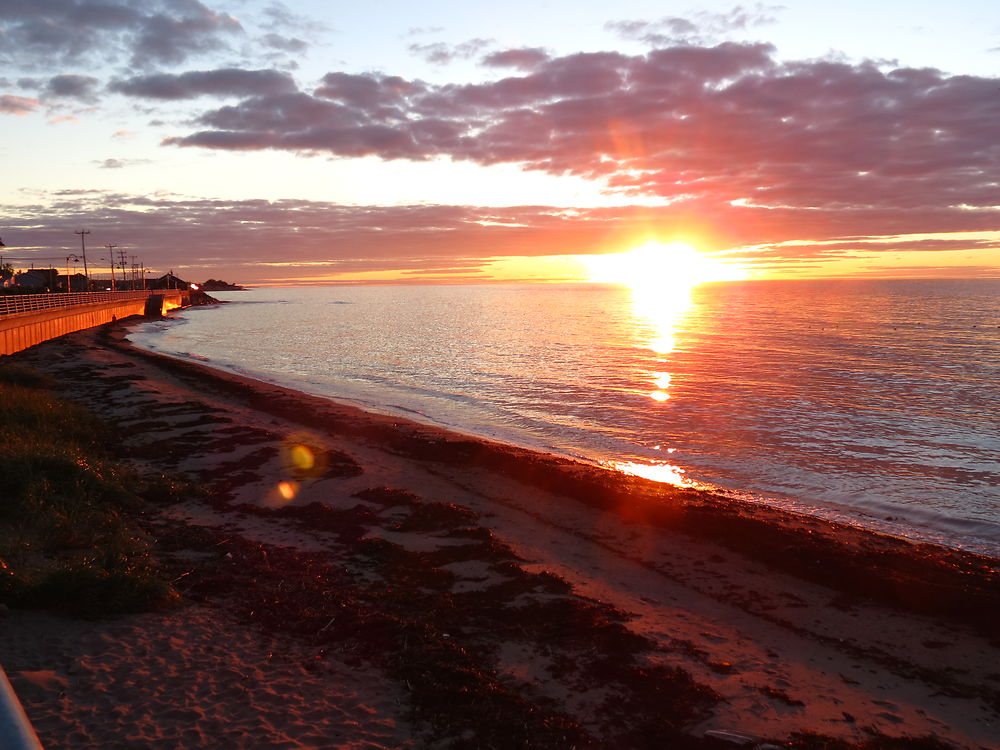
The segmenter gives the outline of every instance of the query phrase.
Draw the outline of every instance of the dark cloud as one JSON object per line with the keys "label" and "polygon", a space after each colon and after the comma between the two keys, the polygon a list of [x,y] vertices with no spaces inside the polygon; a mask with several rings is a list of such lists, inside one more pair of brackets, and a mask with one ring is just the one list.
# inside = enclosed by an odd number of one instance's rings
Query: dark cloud
{"label": "dark cloud", "polygon": [[114,81],[108,87],[111,91],[134,97],[171,100],[187,99],[205,95],[224,96],[251,96],[277,94],[296,90],[296,85],[288,74],[273,70],[248,70],[228,68],[205,71],[191,71],[181,74],[155,74]]}
{"label": "dark cloud", "polygon": [[51,77],[45,86],[44,93],[46,97],[59,99],[70,98],[88,102],[94,101],[98,79],[89,76],[68,74]]}
{"label": "dark cloud", "polygon": [[216,50],[220,40],[226,35],[242,32],[242,28],[236,19],[228,15],[215,12],[195,0],[172,0],[170,4],[172,12],[152,14],[144,18],[135,39],[132,61],[134,65],[142,65],[150,62],[160,64],[178,64],[184,62],[189,56]]}
{"label": "dark cloud", "polygon": [[443,157],[482,164],[515,163],[529,169],[603,180],[610,190],[626,196],[657,196],[692,215],[735,221],[749,242],[997,228],[1000,152],[996,145],[996,127],[1000,119],[1000,81],[995,78],[947,75],[934,69],[886,68],[867,61],[855,64],[823,60],[777,63],[771,45],[726,43],[708,47],[678,45],[635,56],[605,52],[542,59],[527,73],[478,84],[433,85],[396,76],[331,73],[314,93],[294,92],[255,97],[202,114],[199,131],[167,139],[167,144],[223,149],[282,149],[350,157],[372,155],[387,159],[423,160]]}
{"label": "dark cloud", "polygon": [[[214,11],[197,0],[55,0],[47,2],[33,2],[29,0],[0,0],[0,37],[3,41],[0,59],[21,68],[46,67],[54,63],[78,63],[97,58],[114,62],[127,62],[134,67],[182,63],[193,55],[225,48],[227,38],[242,31],[239,21],[226,14]],[[119,53],[124,53],[125,59],[118,59]]]}

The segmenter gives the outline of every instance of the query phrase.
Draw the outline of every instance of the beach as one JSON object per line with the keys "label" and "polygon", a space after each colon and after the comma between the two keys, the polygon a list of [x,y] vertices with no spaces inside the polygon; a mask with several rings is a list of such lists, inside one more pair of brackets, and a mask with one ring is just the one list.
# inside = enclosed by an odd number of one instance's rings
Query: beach
{"label": "beach", "polygon": [[1000,608],[998,560],[689,489],[676,488],[551,455],[460,435],[137,349],[124,340],[128,327],[119,324],[65,336],[10,357],[55,377],[60,395],[84,405],[120,431],[122,459],[148,472],[182,473],[200,489],[184,502],[148,509],[141,522],[181,600],[172,609],[93,622],[15,609],[1,620],[0,659],[46,747],[388,748],[393,747],[727,747],[768,743],[790,747],[882,747],[889,737],[912,737],[912,747],[995,748],[1000,730],[1000,645],[992,613]]}

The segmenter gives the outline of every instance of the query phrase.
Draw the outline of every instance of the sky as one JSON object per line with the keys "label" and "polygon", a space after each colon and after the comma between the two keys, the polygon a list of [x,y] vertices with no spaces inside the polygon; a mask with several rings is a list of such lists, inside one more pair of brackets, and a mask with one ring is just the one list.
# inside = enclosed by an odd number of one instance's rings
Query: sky
{"label": "sky", "polygon": [[757,4],[723,2],[508,0],[502,3],[290,0],[0,0],[0,150],[5,178],[0,186],[2,258],[17,268],[65,266],[85,228],[90,273],[107,276],[108,245],[158,274],[170,270],[192,280],[219,278],[244,283],[560,281],[585,277],[581,256],[619,252],[650,243],[683,243],[754,278],[1000,276],[1000,12],[992,0],[862,2]]}

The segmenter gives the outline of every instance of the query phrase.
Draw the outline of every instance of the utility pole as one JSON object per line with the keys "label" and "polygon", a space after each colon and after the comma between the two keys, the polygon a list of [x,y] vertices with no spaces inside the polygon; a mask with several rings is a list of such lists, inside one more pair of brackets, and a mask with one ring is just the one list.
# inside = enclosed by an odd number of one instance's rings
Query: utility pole
{"label": "utility pole", "polygon": [[119,247],[115,244],[108,244],[104,246],[107,247],[109,251],[109,257],[111,272],[112,291],[116,291],[115,277],[114,270],[115,266],[114,253],[114,248]]}
{"label": "utility pole", "polygon": [[90,234],[89,230],[82,229],[78,231],[74,231],[75,234],[79,234],[81,238],[81,252],[84,264],[85,277],[86,281],[86,291],[90,291],[89,271],[87,264],[85,248],[85,235]]}
{"label": "utility pole", "polygon": [[125,253],[124,249],[119,249],[119,261],[123,283],[127,290],[129,285],[128,281],[126,277],[126,272]]}

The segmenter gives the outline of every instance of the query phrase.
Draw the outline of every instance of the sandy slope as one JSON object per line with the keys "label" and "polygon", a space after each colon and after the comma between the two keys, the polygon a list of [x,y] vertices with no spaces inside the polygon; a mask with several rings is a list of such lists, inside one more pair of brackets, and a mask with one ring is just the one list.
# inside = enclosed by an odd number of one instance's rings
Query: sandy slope
{"label": "sandy slope", "polygon": [[[583,503],[574,487],[545,486],[518,473],[519,450],[506,462],[479,460],[468,440],[451,445],[440,431],[359,412],[319,399],[118,347],[91,330],[62,338],[18,355],[18,359],[57,376],[62,391],[122,428],[131,460],[152,469],[184,472],[211,490],[211,500],[165,508],[149,527],[205,526],[221,544],[232,538],[265,549],[289,548],[353,577],[345,585],[366,603],[374,585],[393,591],[403,585],[382,567],[365,568],[362,546],[380,538],[445,577],[444,590],[419,600],[431,609],[469,601],[545,571],[572,584],[572,594],[542,587],[516,590],[502,608],[570,601],[603,603],[602,623],[625,613],[624,628],[649,639],[635,657],[642,666],[680,667],[721,698],[702,711],[693,711],[683,731],[698,738],[708,729],[732,728],[780,742],[803,730],[861,742],[874,731],[894,736],[933,735],[965,748],[1000,746],[1000,649],[994,635],[962,619],[914,613],[793,577],[704,536],[651,525],[642,515]],[[87,624],[18,611],[1,622],[0,657],[47,747],[404,747],[414,738],[475,742],[468,729],[435,729],[413,709],[415,690],[386,659],[355,655],[348,635],[317,658],[318,629],[308,637],[272,617],[258,623],[250,605],[220,588],[217,567],[183,610]],[[598,745],[626,736],[610,703],[656,706],[615,681],[593,682],[594,647],[572,651],[538,636],[513,637],[456,617],[456,632],[438,635],[461,644],[509,694],[577,725]],[[519,559],[440,555],[456,542],[454,525],[409,529],[398,521],[419,508],[357,497],[373,487],[403,490],[430,504],[459,506],[478,514],[473,526],[488,529]],[[291,516],[254,514],[238,507],[297,508],[316,501],[364,520],[362,537],[314,528]],[[212,546],[164,549],[171,568],[187,576]],[[838,533],[851,544],[878,544],[866,535],[804,519],[803,533]],[[295,464],[301,444],[322,460],[310,470]],[[656,724],[655,713],[634,720]]]}

